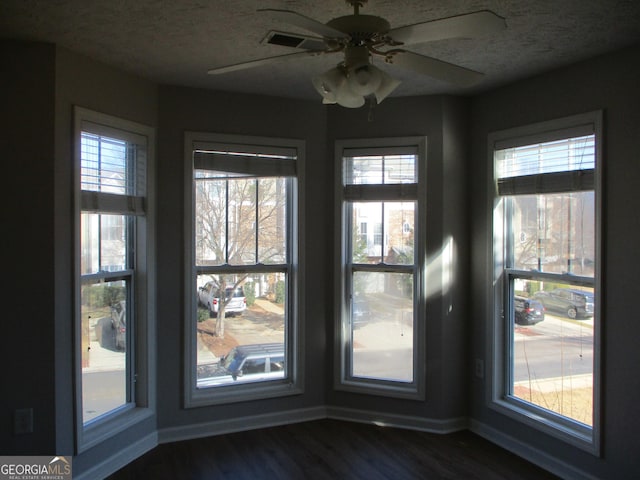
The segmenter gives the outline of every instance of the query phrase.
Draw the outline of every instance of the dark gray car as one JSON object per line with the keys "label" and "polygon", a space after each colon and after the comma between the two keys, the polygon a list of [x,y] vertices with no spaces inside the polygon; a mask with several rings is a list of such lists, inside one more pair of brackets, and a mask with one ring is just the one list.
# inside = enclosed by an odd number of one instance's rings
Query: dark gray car
{"label": "dark gray car", "polygon": [[547,310],[557,312],[563,314],[572,319],[581,318],[589,318],[593,317],[594,311],[594,297],[591,292],[576,289],[558,288],[551,291],[540,291],[535,294],[534,298],[542,303]]}
{"label": "dark gray car", "polygon": [[518,296],[514,296],[514,320],[516,324],[523,325],[534,325],[544,320],[544,311],[545,309],[542,303],[534,299]]}

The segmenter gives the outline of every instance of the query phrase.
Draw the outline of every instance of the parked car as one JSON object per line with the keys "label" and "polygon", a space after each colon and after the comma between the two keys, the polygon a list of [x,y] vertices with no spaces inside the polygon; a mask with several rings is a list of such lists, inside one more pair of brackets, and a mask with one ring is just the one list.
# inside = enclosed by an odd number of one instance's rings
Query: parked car
{"label": "parked car", "polygon": [[118,302],[111,306],[111,325],[115,332],[115,348],[121,350],[125,350],[126,346],[126,301],[123,300]]}
{"label": "parked car", "polygon": [[[209,312],[213,316],[218,314],[220,303],[220,293],[218,288],[214,282],[208,282],[198,289],[198,299],[199,303],[208,308]],[[242,287],[237,287],[234,291],[231,287],[227,287],[225,291],[225,297],[228,301],[225,308],[226,314],[241,314],[246,308],[246,298]]]}
{"label": "parked car", "polygon": [[548,292],[544,291],[540,291],[534,294],[534,298],[542,303],[547,310],[561,313],[572,319],[581,318],[589,318],[593,317],[594,311],[594,295],[590,292],[576,289],[558,288]]}
{"label": "parked car", "polygon": [[253,382],[285,378],[285,356],[283,343],[266,343],[262,344],[239,345],[231,349],[228,354],[220,358],[220,365],[219,374],[211,377],[198,379],[198,388],[219,385],[231,384],[237,382]]}
{"label": "parked car", "polygon": [[371,318],[371,312],[367,301],[354,301],[352,307],[352,328],[355,329],[366,325],[370,322]]}
{"label": "parked car", "polygon": [[544,320],[544,313],[545,309],[542,303],[534,299],[518,296],[514,296],[514,320],[516,324],[523,325],[534,325]]}

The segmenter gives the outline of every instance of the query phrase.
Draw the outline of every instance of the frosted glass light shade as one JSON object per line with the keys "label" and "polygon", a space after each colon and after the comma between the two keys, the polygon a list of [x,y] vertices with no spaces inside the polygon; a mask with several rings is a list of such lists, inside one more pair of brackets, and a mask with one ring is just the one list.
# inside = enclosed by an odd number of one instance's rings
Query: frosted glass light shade
{"label": "frosted glass light shade", "polygon": [[347,80],[347,83],[351,91],[357,94],[364,96],[369,95],[377,91],[382,81],[381,71],[376,67],[370,64],[357,67],[350,70]]}

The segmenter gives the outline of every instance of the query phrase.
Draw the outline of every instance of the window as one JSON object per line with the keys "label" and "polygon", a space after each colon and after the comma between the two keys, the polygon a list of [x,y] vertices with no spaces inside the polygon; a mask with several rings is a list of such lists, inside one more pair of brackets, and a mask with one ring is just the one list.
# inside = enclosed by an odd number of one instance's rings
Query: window
{"label": "window", "polygon": [[77,279],[76,285],[77,397],[78,450],[87,448],[106,436],[124,428],[139,416],[149,414],[143,410],[151,405],[148,389],[147,359],[149,354],[148,339],[151,312],[149,306],[152,284],[149,278],[147,257],[152,253],[152,243],[146,233],[149,226],[149,193],[147,187],[153,135],[151,128],[76,107],[77,224],[76,249]]}
{"label": "window", "polygon": [[424,398],[423,366],[424,291],[425,240],[424,229],[425,193],[424,183],[426,142],[424,138],[387,139],[338,141],[336,145],[336,155],[341,176],[338,194],[337,216],[340,220],[340,236],[339,243],[340,261],[336,295],[340,299],[337,317],[337,388],[407,398]]}
{"label": "window", "polygon": [[[192,247],[188,253],[187,321],[187,373],[186,404],[192,406],[290,394],[300,392],[297,315],[300,300],[297,286],[301,273],[298,251],[298,188],[303,150],[300,142],[294,141],[194,133],[187,135],[188,176],[191,180],[188,205],[189,231]],[[268,369],[272,355],[278,355],[279,368]]]}
{"label": "window", "polygon": [[497,354],[494,381],[494,402],[534,424],[589,450],[597,446],[598,406],[598,371],[599,299],[598,276],[599,254],[598,185],[600,130],[600,115],[588,114],[492,135],[490,142],[492,148],[497,194],[494,216],[494,242],[496,325],[494,336]]}

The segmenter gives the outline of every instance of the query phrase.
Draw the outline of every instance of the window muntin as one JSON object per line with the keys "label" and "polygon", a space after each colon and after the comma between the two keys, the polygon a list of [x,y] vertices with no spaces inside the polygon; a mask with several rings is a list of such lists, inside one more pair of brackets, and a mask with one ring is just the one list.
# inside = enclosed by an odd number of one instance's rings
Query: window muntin
{"label": "window muntin", "polygon": [[341,300],[339,334],[340,366],[338,388],[409,398],[421,398],[423,391],[420,370],[423,347],[418,332],[421,328],[424,295],[417,294],[423,286],[420,258],[424,258],[425,250],[419,246],[418,211],[424,207],[424,189],[418,181],[425,150],[424,139],[387,139],[338,142],[336,152],[341,164],[342,177],[340,193],[342,225],[341,288],[339,294]]}
{"label": "window muntin", "polygon": [[149,388],[148,362],[150,353],[148,338],[151,310],[148,302],[152,287],[152,270],[146,259],[154,247],[146,229],[153,220],[148,218],[150,201],[146,184],[150,169],[148,163],[153,147],[153,128],[75,107],[76,209],[76,287],[75,291],[76,315],[76,400],[77,448],[81,451],[92,446],[151,414],[149,408],[154,403]]}
{"label": "window muntin", "polygon": [[[277,140],[261,139],[257,145],[220,141],[224,136],[204,134],[213,141],[191,140],[192,209],[194,250],[191,270],[196,300],[188,333],[191,348],[188,376],[187,404],[191,406],[220,403],[240,398],[254,398],[299,392],[295,361],[296,341],[295,315],[297,298],[294,265],[297,258],[297,248],[294,241],[295,225],[297,169],[300,146],[284,147],[277,145]],[[214,345],[220,337],[234,340],[239,347],[247,345],[280,345],[280,370],[270,370],[267,358],[260,373],[231,372],[227,364],[232,350],[223,351]],[[220,295],[223,290],[234,294]]]}
{"label": "window muntin", "polygon": [[599,330],[597,172],[599,116],[590,114],[517,131],[524,132],[520,138],[512,132],[502,132],[493,136],[495,174],[498,196],[496,219],[502,219],[494,234],[494,245],[502,248],[502,255],[495,255],[497,279],[495,293],[503,315],[497,315],[496,341],[503,341],[504,363],[498,362],[494,376],[494,405],[508,407],[507,413],[522,414],[527,422],[586,449],[597,448],[598,404],[598,362],[597,339]]}

